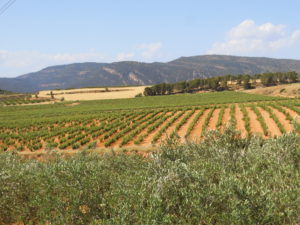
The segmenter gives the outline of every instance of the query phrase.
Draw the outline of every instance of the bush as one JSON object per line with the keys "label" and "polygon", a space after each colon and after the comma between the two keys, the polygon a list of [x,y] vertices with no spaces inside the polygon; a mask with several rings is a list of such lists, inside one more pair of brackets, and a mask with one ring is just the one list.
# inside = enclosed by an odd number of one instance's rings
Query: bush
{"label": "bush", "polygon": [[239,134],[228,128],[223,136],[217,132],[208,132],[202,143],[180,144],[173,140],[168,140],[157,153],[146,159],[136,154],[117,154],[97,155],[84,152],[72,157],[51,159],[47,163],[34,160],[25,160],[13,154],[5,153],[0,154],[0,224],[9,224],[22,222],[26,224],[183,224],[298,224],[300,219],[300,159],[299,136],[290,133],[275,139],[264,140],[258,137],[250,137],[246,139],[241,139]]}
{"label": "bush", "polygon": [[97,145],[97,143],[98,142],[94,141],[90,143],[89,143],[87,147],[89,149],[95,149]]}

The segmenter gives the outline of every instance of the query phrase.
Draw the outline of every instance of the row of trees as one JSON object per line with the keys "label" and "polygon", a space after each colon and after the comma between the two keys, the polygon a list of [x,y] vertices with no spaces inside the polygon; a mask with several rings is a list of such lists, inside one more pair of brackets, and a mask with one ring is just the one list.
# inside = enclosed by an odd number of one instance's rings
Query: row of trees
{"label": "row of trees", "polygon": [[227,90],[228,86],[232,86],[234,85],[243,87],[245,89],[250,89],[255,87],[260,84],[264,86],[272,86],[282,84],[290,83],[294,83],[298,81],[300,77],[298,73],[294,72],[279,72],[275,73],[267,73],[252,75],[228,75],[216,77],[208,78],[200,78],[189,81],[184,81],[173,83],[163,83],[155,85],[154,86],[145,88],[144,94],[145,96],[164,95],[178,93],[189,93],[201,90],[211,90],[220,91]]}

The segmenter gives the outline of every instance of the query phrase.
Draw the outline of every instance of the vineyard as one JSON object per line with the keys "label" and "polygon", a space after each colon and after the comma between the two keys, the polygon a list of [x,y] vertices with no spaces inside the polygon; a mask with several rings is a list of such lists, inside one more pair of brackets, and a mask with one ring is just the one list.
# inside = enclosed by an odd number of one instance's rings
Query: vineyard
{"label": "vineyard", "polygon": [[33,104],[50,102],[52,100],[49,98],[32,98],[32,96],[27,94],[20,94],[2,95],[0,93],[0,106],[7,106],[22,105]]}
{"label": "vineyard", "polygon": [[[0,114],[0,151],[31,151],[31,152],[54,149],[66,150],[79,149],[110,148],[128,147],[137,146],[146,147],[157,146],[168,137],[177,137],[181,142],[194,141],[199,141],[208,130],[217,130],[221,132],[230,125],[240,131],[243,138],[252,135],[258,135],[264,138],[279,136],[292,131],[293,127],[292,122],[300,113],[300,101],[239,93],[223,92],[222,96],[217,93],[192,95],[153,97],[141,98],[116,101],[97,101],[83,102],[75,107],[60,103],[54,105],[2,107]],[[152,107],[146,104],[141,107],[141,100],[146,101],[152,103]],[[190,97],[190,101],[183,101]],[[165,103],[168,98],[170,104]]]}

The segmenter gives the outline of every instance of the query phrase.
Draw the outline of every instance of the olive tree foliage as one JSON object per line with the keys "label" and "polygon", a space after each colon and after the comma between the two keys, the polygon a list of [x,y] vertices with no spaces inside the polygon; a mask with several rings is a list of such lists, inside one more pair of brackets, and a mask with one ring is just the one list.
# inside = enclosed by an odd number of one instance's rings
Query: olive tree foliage
{"label": "olive tree foliage", "polygon": [[52,155],[48,161],[25,160],[16,155],[3,153],[0,158],[0,224],[9,224],[21,222],[28,224],[185,224],[298,224],[300,220],[300,160],[299,137],[295,134],[287,134],[281,137],[265,140],[258,137],[241,138],[239,134],[232,129],[227,129],[223,135],[217,132],[209,132],[201,142],[190,142],[182,145],[176,138],[167,140],[158,151],[146,158],[133,154],[112,153],[105,155],[88,154],[84,152],[73,157],[68,158]]}

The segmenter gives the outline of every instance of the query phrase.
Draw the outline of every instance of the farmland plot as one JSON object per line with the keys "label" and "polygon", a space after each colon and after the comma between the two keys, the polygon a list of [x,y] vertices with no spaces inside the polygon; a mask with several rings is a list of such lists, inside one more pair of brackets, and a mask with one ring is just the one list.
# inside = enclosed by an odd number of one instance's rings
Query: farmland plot
{"label": "farmland plot", "polygon": [[225,127],[231,125],[241,132],[242,136],[253,135],[257,135],[266,138],[277,136],[293,131],[292,120],[300,114],[299,101],[290,101],[276,102],[271,101],[235,104],[212,105],[187,107],[172,107],[134,110],[110,111],[102,111],[91,114],[86,114],[78,112],[73,114],[68,117],[63,116],[51,117],[42,119],[26,118],[21,117],[17,120],[12,121],[2,121],[0,129],[0,151],[13,151],[37,152],[49,149],[69,150],[76,149],[99,148],[113,148],[139,146],[144,147],[156,146],[169,137],[176,137],[180,138],[181,142],[197,140],[199,141],[205,133],[211,130],[216,130],[223,131]]}

